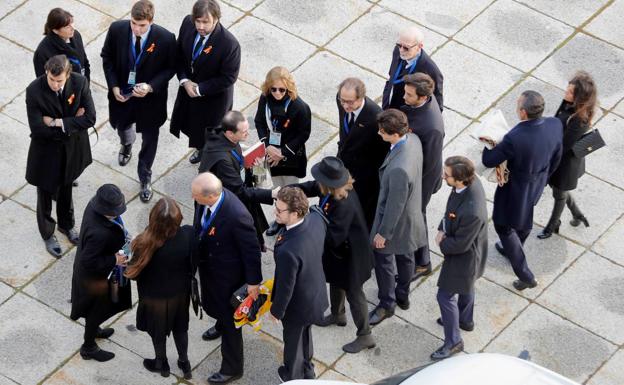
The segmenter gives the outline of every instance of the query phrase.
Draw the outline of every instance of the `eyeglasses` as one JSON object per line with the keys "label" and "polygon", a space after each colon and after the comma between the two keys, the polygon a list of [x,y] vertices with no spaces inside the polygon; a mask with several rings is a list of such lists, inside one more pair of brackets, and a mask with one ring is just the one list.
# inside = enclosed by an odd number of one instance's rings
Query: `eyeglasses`
{"label": "eyeglasses", "polygon": [[286,209],[279,209],[275,203],[274,207],[277,214],[280,214],[284,212],[288,212],[290,210]]}
{"label": "eyeglasses", "polygon": [[275,93],[275,92],[284,93],[288,91],[286,88],[271,87],[270,90]]}
{"label": "eyeglasses", "polygon": [[343,105],[351,105],[355,104],[358,100],[349,100],[339,99],[339,102]]}
{"label": "eyeglasses", "polygon": [[406,51],[419,45],[419,43],[417,43],[411,46],[405,45],[400,43],[396,43],[396,46],[400,49],[406,50]]}

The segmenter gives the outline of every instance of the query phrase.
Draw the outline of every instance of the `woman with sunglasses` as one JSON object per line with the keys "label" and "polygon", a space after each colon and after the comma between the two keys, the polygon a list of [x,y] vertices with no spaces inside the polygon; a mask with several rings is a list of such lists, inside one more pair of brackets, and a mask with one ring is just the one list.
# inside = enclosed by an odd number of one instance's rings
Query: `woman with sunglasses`
{"label": "woman with sunglasses", "polygon": [[[267,73],[266,78],[261,87],[262,94],[259,99],[257,112],[255,116],[255,124],[260,139],[266,146],[267,160],[270,167],[271,176],[274,187],[298,183],[300,178],[306,177],[307,159],[305,144],[311,133],[311,112],[309,106],[298,96],[297,89],[293,76],[286,68],[278,66],[273,68]],[[276,234],[278,230],[278,225],[274,222],[267,231],[267,235],[271,236]]]}

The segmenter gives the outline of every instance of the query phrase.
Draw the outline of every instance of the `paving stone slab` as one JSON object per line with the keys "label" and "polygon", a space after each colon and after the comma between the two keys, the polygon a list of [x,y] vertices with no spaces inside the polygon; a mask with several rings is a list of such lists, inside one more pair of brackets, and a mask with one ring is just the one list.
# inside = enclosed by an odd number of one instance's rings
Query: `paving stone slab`
{"label": "paving stone slab", "polygon": [[161,178],[153,185],[154,189],[163,194],[171,197],[177,201],[177,202],[190,208],[194,208],[193,200],[191,194],[191,182],[198,172],[198,165],[193,165],[185,159],[184,159],[177,164],[177,165]]}
{"label": "paving stone slab", "polygon": [[354,380],[342,374],[330,369],[323,373],[319,378],[320,379],[330,381],[352,382],[356,382]]}
{"label": "paving stone slab", "polygon": [[89,42],[85,42],[85,52],[90,64],[90,80],[105,88],[107,91],[107,84],[103,69],[102,60],[100,55],[106,36],[106,32],[109,26],[108,25],[101,30],[99,35]]}
{"label": "paving stone slab", "polygon": [[0,372],[9,377],[23,384],[34,384],[40,381],[61,362],[75,352],[79,347],[82,341],[82,328],[77,324],[62,316],[36,301],[22,294],[17,294],[0,307],[0,345],[5,353],[0,361]]}
{"label": "paving stone slab", "polygon": [[159,374],[150,372],[143,368],[141,357],[117,345],[107,341],[99,342],[99,346],[103,349],[115,353],[115,359],[103,363],[99,363],[92,360],[88,361],[83,360],[79,354],[74,355],[71,359],[43,383],[49,385],[62,385],[66,384],[85,385],[93,384],[104,385],[125,384],[130,385],[157,384],[168,385],[173,384],[178,380],[174,377],[164,378]]}
{"label": "paving stone slab", "polygon": [[513,356],[517,356],[524,350],[528,351],[532,362],[552,370],[580,383],[584,382],[616,349],[614,345],[537,305],[532,304],[486,348],[486,352],[507,354]]}
{"label": "paving stone slab", "polygon": [[462,115],[459,114],[453,110],[445,109],[442,115],[443,115],[445,136],[444,137],[444,145],[446,146],[451,140],[459,135],[465,129],[471,124],[471,120]]}
{"label": "paving stone slab", "polygon": [[[194,2],[192,1],[187,1],[181,4],[180,0],[156,0],[154,2],[156,11],[155,15],[154,22],[166,28],[177,36],[183,19],[191,13]],[[245,14],[241,11],[223,2],[219,2],[222,15],[220,22],[227,28],[236,20]],[[130,6],[128,6],[128,11],[130,10]]]}
{"label": "paving stone slab", "polygon": [[[367,68],[387,79],[393,50],[400,31],[405,28],[415,23],[385,8],[375,6],[357,20],[328,44],[327,48],[344,58]],[[425,37],[424,46],[426,52],[431,53],[447,41],[446,37],[428,29],[423,29]]]}
{"label": "paving stone slab", "polygon": [[[6,115],[19,122],[28,128],[28,121],[26,109],[25,98],[25,91],[12,100],[2,108],[2,114]],[[28,138],[29,130],[25,137]]]}
{"label": "paving stone slab", "polygon": [[521,73],[513,68],[457,43],[451,41],[433,55],[433,59],[437,64],[445,78],[444,84],[445,104],[451,108],[470,117],[476,117],[513,85],[521,77]]}
{"label": "paving stone slab", "polygon": [[1,282],[0,283],[0,304],[10,297],[10,296],[14,294],[14,290],[9,286]]}
{"label": "paving stone slab", "polygon": [[[340,6],[336,8],[336,3],[331,0],[319,0],[312,2],[305,0],[266,0],[253,11],[254,15],[272,24],[280,27],[317,45],[321,46],[325,44],[333,37],[373,6],[365,0],[347,0],[341,1]],[[323,28],[318,28],[318,20],[323,20]]]}
{"label": "paving stone slab", "polygon": [[624,78],[611,76],[614,72],[619,70],[624,59],[624,50],[589,36],[583,33],[579,33],[544,62],[533,72],[534,76],[557,86],[565,85],[577,70],[586,70],[594,77],[599,93],[599,102],[601,106],[608,109],[614,106],[624,95]]}
{"label": "paving stone slab", "polygon": [[336,370],[359,382],[366,383],[371,383],[385,377],[426,364],[430,362],[429,355],[442,345],[442,341],[419,328],[405,322],[397,317],[391,317],[373,328],[373,334],[377,340],[377,347],[355,354],[345,355],[335,366]]}
{"label": "paving stone slab", "polygon": [[[122,18],[124,16],[128,16],[131,9],[132,3],[126,0],[109,0],[104,2],[96,0],[80,0],[84,3],[98,10],[103,13],[107,14],[116,19]],[[157,17],[159,12],[162,8],[159,6],[162,1],[158,0],[154,0],[153,3],[155,4],[156,12]]]}
{"label": "paving stone slab", "polygon": [[489,226],[488,253],[488,260],[484,275],[485,277],[514,292],[527,298],[535,298],[564,270],[583,252],[583,248],[557,235],[553,236],[547,240],[540,240],[535,236],[542,228],[535,226],[524,244],[524,248],[528,265],[540,284],[535,289],[527,289],[521,292],[516,291],[512,286],[512,282],[517,279],[507,258],[500,255],[493,245],[499,239],[491,222]]}
{"label": "paving stone slab", "polygon": [[0,184],[0,194],[7,196],[11,195],[26,183],[25,174],[28,150],[30,139],[30,131],[28,127],[12,119],[4,114],[0,114],[0,135],[3,139],[0,143],[0,175],[2,175],[2,181]]}
{"label": "paving stone slab", "polygon": [[[358,77],[367,85],[367,95],[374,100],[382,94],[385,81],[379,76],[358,67],[326,51],[322,51],[315,55],[294,72],[299,93],[310,106],[312,112],[328,122],[337,122],[337,111],[336,100],[337,88],[341,81],[348,77]],[[323,74],[323,80],[319,82],[319,74]]]}
{"label": "paving stone slab", "polygon": [[243,81],[238,80],[235,84],[234,93],[234,97],[233,110],[241,111],[253,103],[259,97],[261,93],[260,89]]}
{"label": "paving stone slab", "polygon": [[612,114],[608,114],[596,124],[595,128],[599,129],[601,134],[607,145],[594,153],[586,157],[586,171],[603,180],[624,189],[624,171],[621,166],[624,161],[624,132],[621,127],[624,127],[624,119]]}
{"label": "paving stone slab", "polygon": [[573,33],[574,29],[515,2],[511,0],[503,0],[494,3],[454,37],[459,41],[524,71],[532,69],[560,44],[568,36]]}
{"label": "paving stone slab", "polygon": [[602,368],[586,383],[589,385],[616,385],[624,383],[624,372],[622,369],[624,366],[624,350],[620,349]]}
{"label": "paving stone slab", "polygon": [[0,385],[16,385],[18,384],[8,378],[0,374]]}
{"label": "paving stone slab", "polygon": [[[282,66],[292,71],[315,52],[315,47],[301,39],[287,33],[255,17],[247,17],[230,29],[241,45],[241,65],[239,77],[258,87],[263,83],[267,72],[275,66]],[[296,81],[301,82],[300,78],[296,76]],[[301,92],[301,87],[297,87]]]}
{"label": "paving stone slab", "polygon": [[624,100],[623,100],[614,108],[613,112],[618,113],[619,115],[624,117]]}
{"label": "paving stone slab", "polygon": [[610,42],[620,47],[624,48],[624,31],[621,27],[620,20],[621,15],[624,14],[624,2],[616,0],[610,6],[605,9],[593,20],[585,27],[586,31],[594,35]]}
{"label": "paving stone slab", "polygon": [[620,326],[624,321],[624,287],[620,284],[624,278],[624,268],[595,254],[588,252],[583,255],[538,298],[538,302],[567,319],[619,345],[624,343],[624,331]]}
{"label": "paving stone slab", "polygon": [[624,234],[624,218],[620,218],[608,231],[604,233],[600,239],[592,246],[592,251],[593,251],[623,266],[624,266],[624,254],[622,254],[622,243],[624,240],[621,235]]}
{"label": "paving stone slab", "polygon": [[5,16],[10,12],[14,11],[17,7],[23,3],[23,0],[6,0],[1,3],[0,4],[0,18],[4,17]]}
{"label": "paving stone slab", "polygon": [[574,26],[579,26],[599,10],[607,1],[603,0],[598,1],[570,0],[519,0],[519,1],[552,17]]}
{"label": "paving stone slab", "polygon": [[228,3],[233,6],[245,11],[248,11],[252,9],[265,0],[227,0],[221,3]]}
{"label": "paving stone slab", "polygon": [[[0,89],[0,106],[7,104],[28,86],[34,79],[34,70],[31,65],[32,61],[32,53],[21,47],[7,40],[0,38],[0,52],[6,53],[3,57],[3,65],[7,70],[0,72],[0,83],[4,85]],[[7,20],[6,19],[0,20],[0,29]]]}
{"label": "paving stone slab", "polygon": [[[49,3],[45,0],[29,0],[25,4],[18,8],[12,13],[0,21],[0,34],[34,51],[41,40],[48,11],[51,8]],[[55,6],[62,8],[70,12],[74,17],[74,24],[76,29],[79,30],[85,42],[89,41],[93,38],[102,30],[108,27],[114,19],[98,11],[93,8],[74,0],[60,0],[55,2]],[[32,57],[28,60],[21,63],[21,67],[27,67],[31,74],[33,74]],[[31,27],[24,28],[26,25]]]}

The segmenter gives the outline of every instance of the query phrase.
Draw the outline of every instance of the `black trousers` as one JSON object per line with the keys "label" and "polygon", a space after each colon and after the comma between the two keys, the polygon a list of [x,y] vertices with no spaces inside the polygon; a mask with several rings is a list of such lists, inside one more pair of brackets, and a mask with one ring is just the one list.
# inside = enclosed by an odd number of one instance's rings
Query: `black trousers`
{"label": "black trousers", "polygon": [[[52,206],[52,199],[54,194],[48,192],[38,187],[37,190],[37,208],[36,213],[38,228],[41,236],[45,241],[53,235],[55,230],[56,222],[51,216]],[[72,194],[72,181],[67,184],[59,187],[56,193],[56,211],[59,227],[65,230],[73,229],[75,223]]]}
{"label": "black trousers", "polygon": [[234,324],[233,318],[226,319],[218,319],[215,327],[222,333],[221,342],[221,348],[222,360],[220,373],[226,375],[235,375],[242,374],[244,369],[244,359],[243,344],[242,329],[237,329]]}
{"label": "black trousers", "polygon": [[284,353],[284,366],[286,367],[288,378],[283,380],[308,379],[315,379],[314,366],[312,362],[313,352],[313,345],[310,324],[302,324],[285,321],[282,321],[283,327]]}
{"label": "black trousers", "polygon": [[[142,139],[141,148],[138,157],[138,163],[137,170],[139,179],[141,183],[145,183],[151,181],[152,170],[151,169],[154,162],[157,150],[159,134],[159,128],[154,128],[150,129],[144,130],[141,133]],[[122,145],[126,145],[133,144],[136,140],[136,135],[135,128],[131,126],[123,128],[118,128],[118,134]]]}
{"label": "black trousers", "polygon": [[91,309],[85,318],[85,327],[83,347],[88,349],[96,346],[95,339],[99,328],[102,322],[106,321],[110,315],[110,309],[107,308],[107,306],[100,306],[96,305],[92,306]]}
{"label": "black trousers", "polygon": [[337,285],[330,284],[330,293],[331,313],[334,315],[341,315],[345,314],[345,297],[349,303],[353,320],[357,328],[357,334],[358,336],[371,334],[371,329],[369,323],[368,310],[367,301],[362,286],[356,288],[352,288],[346,291]]}
{"label": "black trousers", "polygon": [[530,229],[514,229],[507,226],[495,225],[495,230],[499,237],[508,259],[509,259],[515,274],[521,281],[528,282],[532,282],[534,279],[534,275],[529,268],[526,260],[526,256],[523,249],[523,245],[530,232]]}
{"label": "black trousers", "polygon": [[561,190],[555,187],[552,187],[552,191],[554,200],[554,204],[552,212],[549,220],[547,226],[552,229],[557,226],[565,206],[567,205],[568,208],[571,212],[574,218],[584,217],[572,196],[571,191],[567,191]]}

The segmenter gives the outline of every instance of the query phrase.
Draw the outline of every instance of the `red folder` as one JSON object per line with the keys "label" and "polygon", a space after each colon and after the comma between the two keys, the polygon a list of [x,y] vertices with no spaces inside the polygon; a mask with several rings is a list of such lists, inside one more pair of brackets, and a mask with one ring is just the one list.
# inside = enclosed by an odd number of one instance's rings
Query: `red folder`
{"label": "red folder", "polygon": [[261,158],[261,159],[265,157],[266,151],[265,146],[263,142],[259,141],[259,142],[248,148],[243,151],[244,163],[244,168],[251,168],[257,158]]}

